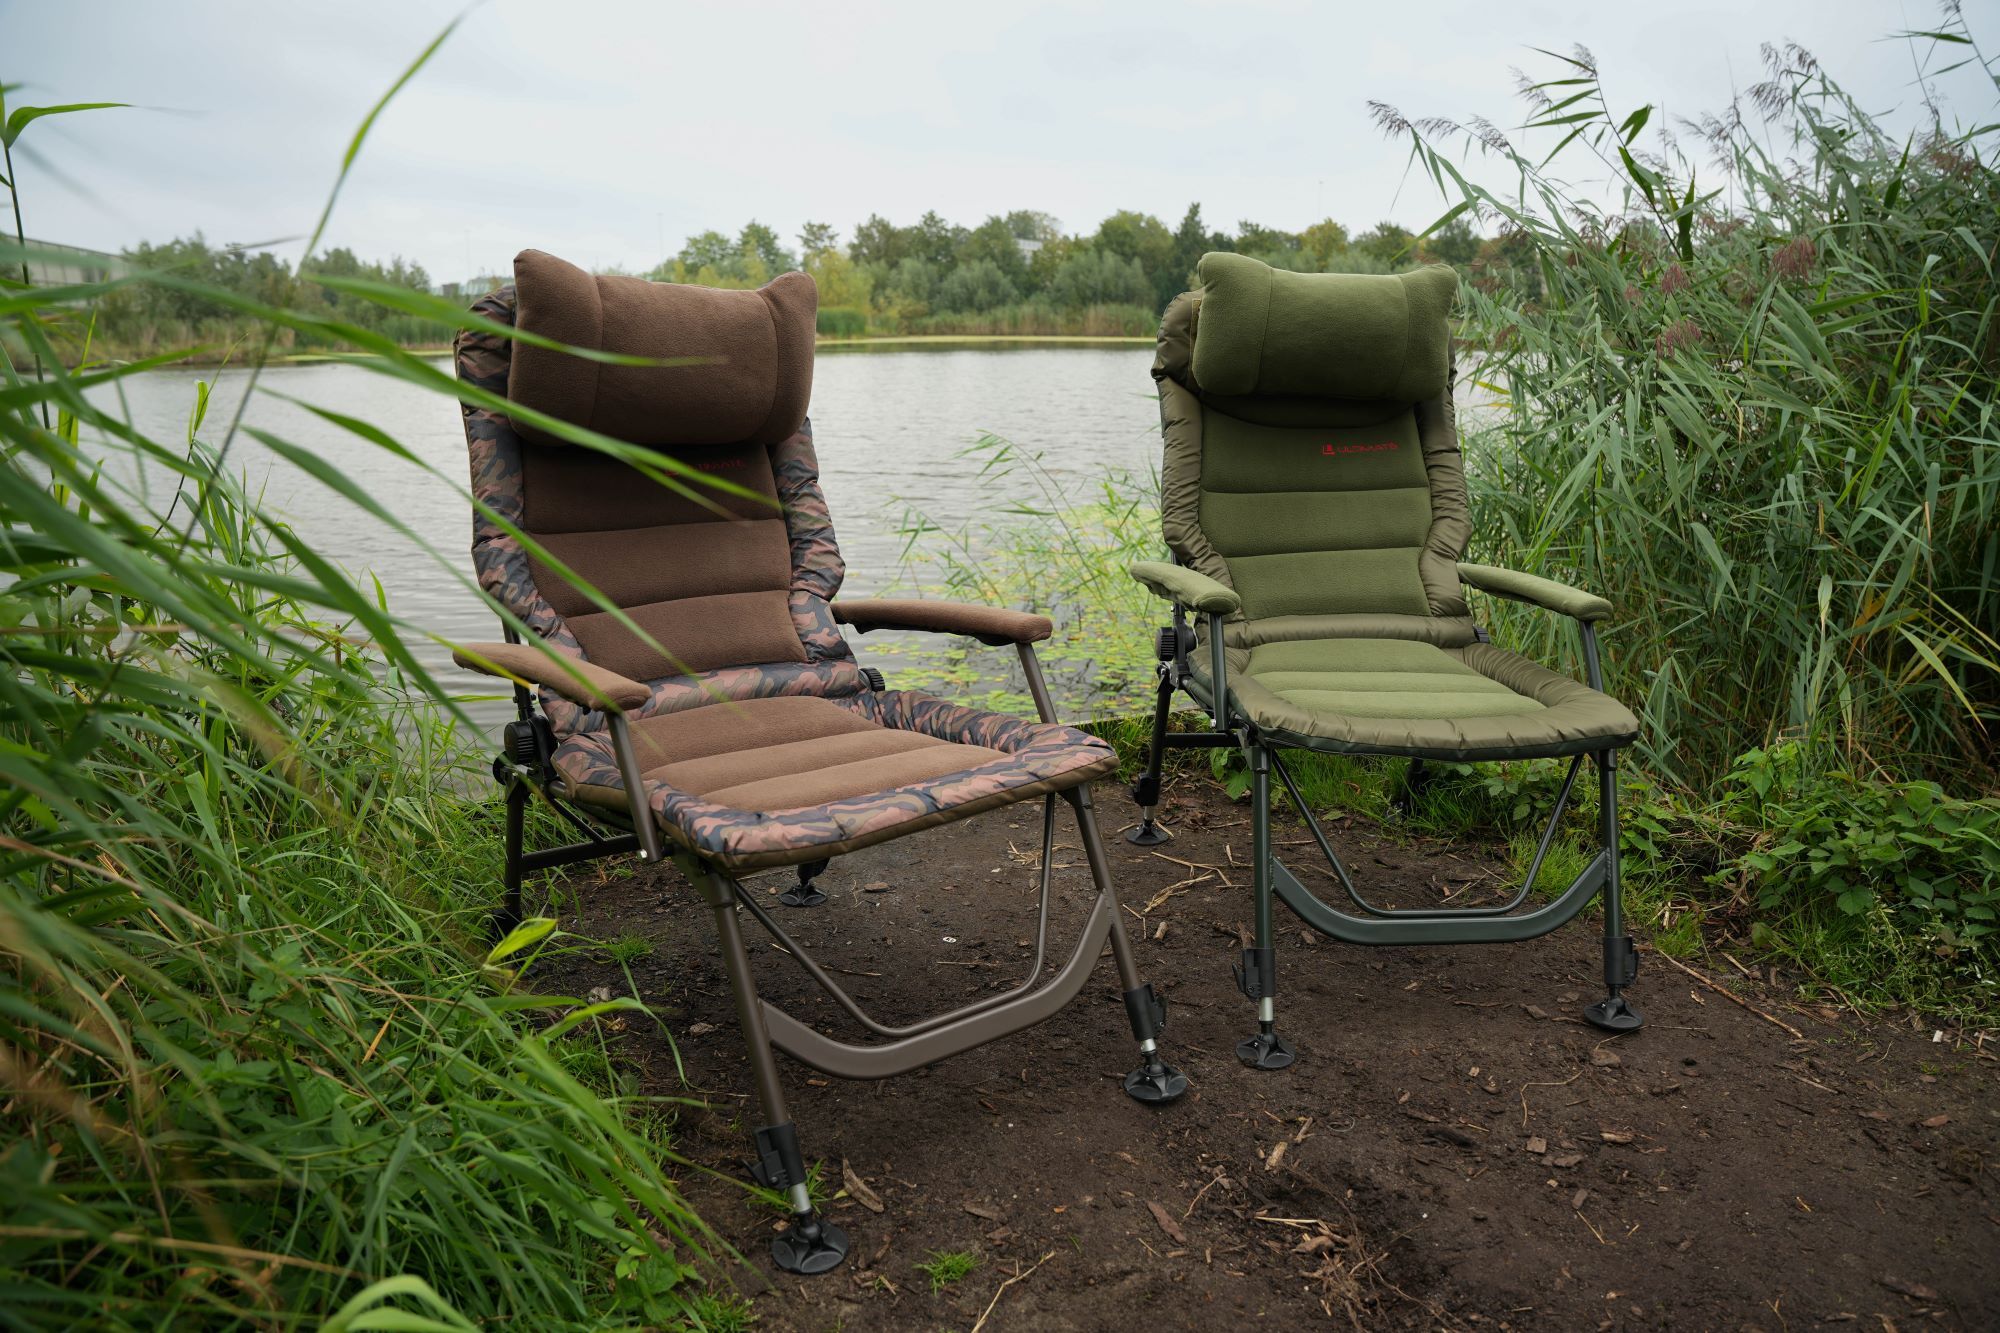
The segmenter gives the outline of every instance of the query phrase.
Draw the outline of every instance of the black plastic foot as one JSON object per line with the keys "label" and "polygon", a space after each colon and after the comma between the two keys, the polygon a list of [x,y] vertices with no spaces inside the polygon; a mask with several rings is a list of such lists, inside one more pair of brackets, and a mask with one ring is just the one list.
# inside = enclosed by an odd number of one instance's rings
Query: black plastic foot
{"label": "black plastic foot", "polygon": [[1134,1099],[1146,1104],[1166,1104],[1176,1101],[1187,1091],[1188,1081],[1185,1075],[1165,1064],[1157,1054],[1151,1054],[1141,1067],[1126,1076],[1123,1082],[1124,1091]]}
{"label": "black plastic foot", "polygon": [[1240,1061],[1250,1067],[1267,1071],[1273,1071],[1289,1067],[1296,1058],[1295,1052],[1288,1042],[1274,1032],[1261,1032],[1238,1043],[1235,1051]]}
{"label": "black plastic foot", "polygon": [[798,1218],[772,1241],[771,1252],[774,1261],[780,1269],[789,1273],[808,1275],[824,1273],[838,1266],[847,1257],[851,1242],[841,1228],[814,1215]]}
{"label": "black plastic foot", "polygon": [[1163,844],[1171,840],[1172,835],[1149,819],[1124,834],[1127,843],[1143,847],[1151,847]]}
{"label": "black plastic foot", "polygon": [[1621,995],[1615,994],[1585,1008],[1584,1015],[1588,1021],[1599,1029],[1615,1033],[1631,1032],[1640,1028],[1643,1023],[1643,1015]]}
{"label": "black plastic foot", "polygon": [[797,886],[778,895],[778,901],[785,906],[798,908],[818,906],[827,901],[827,895],[815,887],[814,879],[827,868],[829,861],[820,860],[801,864],[797,868]]}

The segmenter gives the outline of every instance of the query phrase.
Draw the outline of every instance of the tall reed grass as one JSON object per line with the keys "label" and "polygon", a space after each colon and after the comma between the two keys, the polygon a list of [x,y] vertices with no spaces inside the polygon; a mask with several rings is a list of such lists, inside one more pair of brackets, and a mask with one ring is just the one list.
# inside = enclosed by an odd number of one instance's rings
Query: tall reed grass
{"label": "tall reed grass", "polygon": [[[418,632],[249,494],[229,465],[256,393],[231,421],[208,420],[206,385],[192,402],[185,439],[151,437],[121,412],[120,384],[185,349],[131,362],[105,362],[92,344],[94,307],[130,284],[185,282],[167,273],[56,287],[0,286],[0,1099],[0,1327],[462,1329],[490,1321],[552,1330],[700,1320],[694,1275],[716,1243],[675,1192],[662,1108],[622,1085],[596,1024],[639,1002],[533,994],[517,971],[532,952],[566,947],[544,920],[490,951],[473,932],[494,891],[499,825],[456,779],[464,759],[450,701],[406,646]],[[361,354],[360,365],[435,389],[440,414],[457,410],[450,378],[374,331],[314,313],[231,298],[256,329],[246,373],[287,334]],[[257,438],[347,495],[367,521],[396,521],[328,462],[265,431]],[[330,406],[314,409],[365,445],[416,459],[385,433]],[[387,312],[458,323],[465,317],[405,293]],[[0,116],[10,150],[44,108]],[[27,257],[18,235],[0,248],[0,273]],[[381,103],[349,147],[344,178]]]}
{"label": "tall reed grass", "polygon": [[[1415,161],[1456,203],[1436,226],[1469,210],[1510,237],[1508,269],[1473,275],[1465,330],[1480,377],[1506,396],[1512,411],[1468,443],[1478,559],[1571,577],[1617,603],[1613,685],[1644,710],[1643,757],[1655,773],[1695,791],[1710,788],[1745,751],[1795,740],[1818,762],[1888,779],[1926,778],[1963,793],[1993,792],[2000,706],[2000,284],[1996,284],[1995,124],[1953,131],[1935,105],[1927,129],[1897,137],[1797,47],[1767,48],[1768,76],[1742,104],[1669,133],[1646,108],[1614,110],[1590,54],[1580,50],[1526,90],[1532,118],[1520,144],[1488,124],[1409,119],[1378,104],[1379,122],[1410,141]],[[1940,49],[1984,61],[1963,22],[1943,33],[1906,35],[1920,64]],[[1563,183],[1595,169],[1623,186],[1623,204],[1606,208]],[[1492,608],[1512,634],[1536,639],[1551,632],[1505,605]],[[1467,145],[1496,179],[1460,162]]]}

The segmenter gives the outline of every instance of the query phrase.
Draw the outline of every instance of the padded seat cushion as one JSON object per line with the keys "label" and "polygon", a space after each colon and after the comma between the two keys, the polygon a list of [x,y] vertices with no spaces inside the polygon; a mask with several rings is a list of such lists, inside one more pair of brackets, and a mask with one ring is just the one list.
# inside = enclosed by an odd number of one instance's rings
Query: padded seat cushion
{"label": "padded seat cushion", "polygon": [[1268,736],[1310,749],[1399,754],[1461,761],[1565,755],[1627,744],[1637,735],[1638,722],[1622,703],[1488,642],[1449,649],[1414,640],[1320,639],[1266,643],[1250,649],[1247,669],[1230,672],[1229,685],[1238,705]]}
{"label": "padded seat cushion", "polygon": [[[1116,756],[1104,742],[1072,729],[962,708],[917,693],[871,692],[842,698],[803,696],[729,700],[639,719],[632,724],[641,777],[660,825],[676,842],[727,869],[750,869],[822,859],[1006,804],[1077,786],[1116,769]],[[586,732],[569,737],[557,749],[556,762],[582,799],[617,809],[626,805],[607,732]]]}

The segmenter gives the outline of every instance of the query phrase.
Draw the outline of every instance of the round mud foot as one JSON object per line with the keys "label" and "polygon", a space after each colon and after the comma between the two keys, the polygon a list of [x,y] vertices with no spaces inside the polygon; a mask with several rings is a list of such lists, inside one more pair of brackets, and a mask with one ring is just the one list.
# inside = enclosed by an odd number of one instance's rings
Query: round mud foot
{"label": "round mud foot", "polygon": [[789,1273],[808,1275],[824,1273],[838,1266],[846,1257],[850,1248],[849,1239],[841,1228],[814,1216],[796,1221],[772,1241],[771,1250],[774,1261],[780,1269]]}
{"label": "round mud foot", "polygon": [[798,908],[819,906],[827,901],[827,894],[817,889],[810,880],[778,894],[777,901],[786,906]]}
{"label": "round mud foot", "polygon": [[1247,1066],[1261,1070],[1273,1071],[1289,1067],[1297,1057],[1291,1045],[1274,1032],[1267,1032],[1245,1039],[1237,1044],[1236,1055]]}
{"label": "round mud foot", "polygon": [[1162,828],[1149,821],[1125,832],[1125,840],[1130,844],[1143,847],[1152,847],[1161,845],[1171,840],[1172,835]]}
{"label": "round mud foot", "polygon": [[1188,1081],[1185,1075],[1154,1058],[1126,1076],[1123,1082],[1124,1091],[1134,1099],[1147,1104],[1166,1104],[1178,1100],[1188,1089]]}
{"label": "round mud foot", "polygon": [[1615,1033],[1623,1033],[1637,1030],[1642,1026],[1643,1020],[1642,1014],[1620,995],[1613,995],[1587,1007],[1583,1014],[1591,1024],[1602,1030]]}

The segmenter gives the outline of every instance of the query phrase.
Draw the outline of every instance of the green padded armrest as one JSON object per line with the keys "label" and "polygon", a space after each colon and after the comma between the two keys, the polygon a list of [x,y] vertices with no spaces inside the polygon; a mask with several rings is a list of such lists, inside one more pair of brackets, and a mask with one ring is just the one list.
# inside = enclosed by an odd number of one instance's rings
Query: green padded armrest
{"label": "green padded armrest", "polygon": [[1457,571],[1462,581],[1491,594],[1527,603],[1586,622],[1603,619],[1611,615],[1612,605],[1602,597],[1573,588],[1551,579],[1490,566],[1458,563]]}
{"label": "green padded armrest", "polygon": [[652,696],[648,687],[593,663],[527,644],[476,643],[455,646],[451,655],[458,666],[480,673],[545,686],[567,699],[588,708],[638,708]]}
{"label": "green padded armrest", "polygon": [[1203,613],[1227,615],[1236,612],[1241,606],[1240,598],[1235,592],[1211,577],[1184,567],[1164,562],[1139,562],[1128,567],[1128,574],[1155,594]]}

